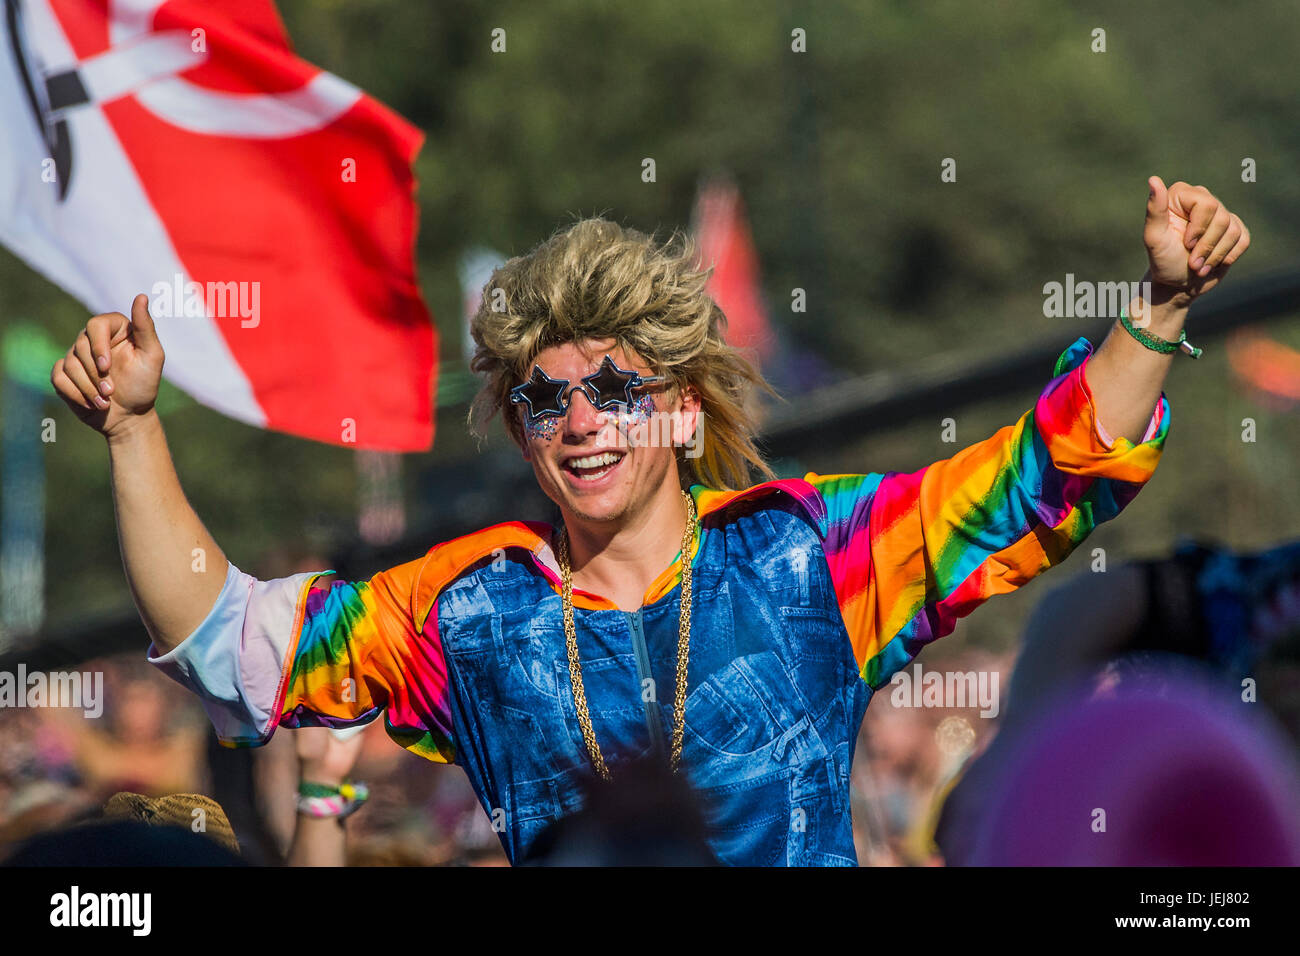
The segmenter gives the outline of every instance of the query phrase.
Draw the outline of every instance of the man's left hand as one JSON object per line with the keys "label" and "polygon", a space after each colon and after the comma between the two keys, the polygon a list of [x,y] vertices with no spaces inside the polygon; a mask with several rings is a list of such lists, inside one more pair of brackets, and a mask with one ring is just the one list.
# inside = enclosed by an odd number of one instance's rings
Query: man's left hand
{"label": "man's left hand", "polygon": [[1230,212],[1222,202],[1202,186],[1193,186],[1180,181],[1167,188],[1159,176],[1148,179],[1149,193],[1143,239],[1149,256],[1151,281],[1173,292],[1194,298],[1213,288],[1250,245],[1250,232],[1238,216]]}

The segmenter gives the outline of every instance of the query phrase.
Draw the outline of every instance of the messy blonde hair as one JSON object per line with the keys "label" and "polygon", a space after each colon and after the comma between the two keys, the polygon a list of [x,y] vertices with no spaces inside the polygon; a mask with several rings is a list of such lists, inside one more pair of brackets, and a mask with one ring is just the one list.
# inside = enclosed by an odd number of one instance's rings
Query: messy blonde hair
{"label": "messy blonde hair", "polygon": [[740,351],[724,342],[725,316],[705,290],[710,269],[702,267],[694,241],[678,230],[665,242],[600,218],[589,218],[558,232],[527,255],[509,260],[492,274],[470,327],[476,350],[470,368],[487,377],[470,410],[470,426],[481,436],[492,416],[500,411],[510,437],[523,446],[522,426],[509,401],[510,389],[528,378],[537,355],[548,347],[592,339],[614,339],[627,354],[637,356],[665,379],[671,394],[690,387],[700,396],[702,416],[695,439],[702,454],[688,459],[678,447],[679,474],[684,485],[695,482],[726,491],[750,485],[754,471],[769,479],[774,476],[755,445],[755,426],[746,401],[755,387],[772,394],[772,389]]}

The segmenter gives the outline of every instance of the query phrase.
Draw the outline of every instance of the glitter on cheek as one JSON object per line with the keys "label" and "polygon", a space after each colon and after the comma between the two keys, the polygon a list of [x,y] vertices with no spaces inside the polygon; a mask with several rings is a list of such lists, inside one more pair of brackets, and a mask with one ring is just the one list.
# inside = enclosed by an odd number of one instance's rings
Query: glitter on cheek
{"label": "glitter on cheek", "polygon": [[619,447],[630,447],[634,448],[647,443],[647,425],[652,419],[657,410],[652,395],[642,395],[628,407],[619,407],[617,411],[608,411],[601,413],[607,426],[612,425],[617,433]]}
{"label": "glitter on cheek", "polygon": [[616,422],[622,428],[645,424],[656,411],[653,396],[646,394],[639,397],[627,410],[616,413]]}
{"label": "glitter on cheek", "polygon": [[540,441],[549,442],[559,431],[560,419],[556,416],[549,416],[533,421],[525,418],[524,425],[524,433],[527,441]]}

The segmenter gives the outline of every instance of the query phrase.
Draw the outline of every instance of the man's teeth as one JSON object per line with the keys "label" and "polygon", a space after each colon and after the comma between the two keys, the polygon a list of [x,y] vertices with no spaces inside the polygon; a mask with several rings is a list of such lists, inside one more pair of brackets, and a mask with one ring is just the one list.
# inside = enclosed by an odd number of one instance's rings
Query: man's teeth
{"label": "man's teeth", "polygon": [[611,452],[599,454],[569,460],[569,467],[577,469],[584,469],[595,468],[615,464],[622,459],[622,455]]}

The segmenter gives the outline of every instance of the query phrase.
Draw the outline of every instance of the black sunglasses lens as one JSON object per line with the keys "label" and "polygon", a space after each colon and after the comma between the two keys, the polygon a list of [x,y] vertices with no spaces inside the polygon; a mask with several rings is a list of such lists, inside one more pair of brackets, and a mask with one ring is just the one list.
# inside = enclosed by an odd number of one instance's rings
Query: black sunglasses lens
{"label": "black sunglasses lens", "polygon": [[565,394],[568,384],[568,380],[556,380],[550,379],[535,365],[533,374],[528,382],[511,390],[511,402],[526,405],[529,417],[534,420],[544,417],[562,415],[567,408],[568,400]]}
{"label": "black sunglasses lens", "polygon": [[618,368],[607,355],[599,370],[595,373],[583,379],[583,385],[596,408],[605,409],[615,405],[630,406],[633,400],[632,387],[641,380],[638,373]]}

